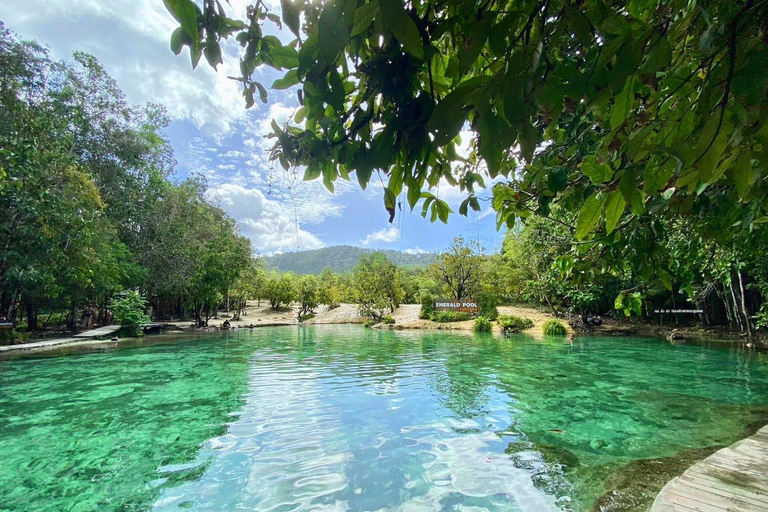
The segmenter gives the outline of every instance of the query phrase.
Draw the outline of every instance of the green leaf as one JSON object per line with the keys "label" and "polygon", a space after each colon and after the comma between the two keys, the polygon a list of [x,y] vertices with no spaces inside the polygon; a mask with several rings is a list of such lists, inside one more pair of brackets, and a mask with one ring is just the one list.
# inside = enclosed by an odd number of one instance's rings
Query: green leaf
{"label": "green leaf", "polygon": [[179,55],[183,48],[184,44],[188,43],[189,39],[186,33],[182,27],[178,27],[173,31],[171,38],[170,46],[172,51],[175,55]]}
{"label": "green leaf", "polygon": [[337,113],[341,113],[344,108],[344,104],[345,94],[343,84],[340,76],[336,68],[332,68],[329,73],[330,95],[328,95],[329,103]]}
{"label": "green leaf", "polygon": [[634,105],[634,94],[637,83],[637,77],[633,74],[628,77],[622,90],[616,97],[610,113],[610,125],[612,130],[619,128],[627,119]]}
{"label": "green leaf", "polygon": [[303,106],[297,110],[294,117],[294,121],[299,124],[301,124],[305,119],[309,111],[309,109],[307,106]]}
{"label": "green leaf", "polygon": [[281,0],[282,20],[297,37],[300,37],[300,6],[298,6],[291,0]]}
{"label": "green leaf", "polygon": [[578,240],[582,239],[594,229],[598,222],[605,206],[605,196],[601,194],[597,193],[588,197],[581,209],[577,218],[576,231],[576,236]]}
{"label": "green leaf", "polygon": [[736,187],[736,189],[740,199],[743,199],[752,183],[754,178],[752,170],[751,153],[747,151],[742,151],[735,163],[733,167],[733,177]]}
{"label": "green leaf", "polygon": [[606,181],[610,180],[613,174],[611,167],[605,163],[597,163],[595,155],[589,155],[582,160],[581,168],[582,172],[595,184],[599,185]]}
{"label": "green leaf", "polygon": [[606,202],[606,230],[608,234],[615,230],[625,209],[626,202],[620,191],[616,190],[607,195]]}
{"label": "green leaf", "polygon": [[395,208],[396,202],[396,196],[393,192],[389,187],[384,187],[384,201],[386,209],[391,209]]}
{"label": "green leaf", "polygon": [[261,100],[263,103],[267,103],[268,99],[268,95],[266,90],[263,85],[259,82],[254,82],[259,91],[259,95]]}
{"label": "green leaf", "polygon": [[671,158],[662,165],[649,168],[644,172],[644,182],[643,189],[645,193],[649,195],[654,194],[664,189],[666,185],[674,174],[676,167],[679,167],[679,160]]}
{"label": "green leaf", "polygon": [[407,52],[419,59],[423,59],[424,55],[423,50],[423,45],[418,28],[413,20],[405,10],[401,0],[380,0],[380,8],[383,19],[387,27],[395,37],[403,46]]}
{"label": "green leaf", "polygon": [[[346,11],[354,8],[356,2],[347,0],[337,0],[333,2],[326,3],[323,9],[318,22],[318,33],[319,55],[321,63],[328,65],[334,64],[339,54],[343,49],[349,39],[349,31],[348,24],[344,22],[347,15]],[[351,11],[353,17],[355,11]]]}
{"label": "green leaf", "polygon": [[355,173],[359,183],[360,187],[364,190],[366,189],[372,175],[373,167],[369,165],[357,167]]}
{"label": "green leaf", "polygon": [[278,79],[274,81],[271,87],[272,89],[281,90],[287,89],[299,83],[298,73],[296,69],[292,69],[285,74],[283,78]]}
{"label": "green leaf", "polygon": [[[438,199],[436,199],[433,204],[433,218],[435,210],[438,218],[444,223],[447,224],[449,213],[453,212],[445,201]],[[431,221],[434,222],[434,217]]]}
{"label": "green leaf", "polygon": [[205,44],[204,50],[204,54],[209,65],[215,69],[216,69],[217,65],[223,63],[221,52],[218,42],[214,41]]}
{"label": "green leaf", "polygon": [[197,10],[194,3],[190,0],[163,0],[167,9],[180,24],[191,41],[199,42],[199,34],[197,26]]}
{"label": "green leaf", "polygon": [[523,122],[521,126],[519,138],[518,139],[521,151],[521,156],[529,163],[532,161],[537,141],[537,131],[535,127],[528,122]]}
{"label": "green leaf", "polygon": [[459,132],[466,121],[467,113],[466,104],[471,100],[471,96],[478,90],[483,81],[472,79],[464,82],[437,104],[428,123],[428,129],[433,132],[435,138],[434,143],[437,146],[442,146],[448,144]]}
{"label": "green leaf", "polygon": [[460,75],[464,75],[472,66],[480,54],[489,34],[491,18],[485,20],[477,21],[469,28],[469,33],[460,49],[458,54],[460,67]]}
{"label": "green leaf", "polygon": [[270,50],[269,55],[272,61],[274,67],[279,68],[291,69],[299,67],[299,55],[295,48],[286,45],[286,46],[281,45],[275,47]]}
{"label": "green leaf", "polygon": [[200,59],[202,55],[202,49],[203,51],[202,45],[198,42],[194,42],[190,48],[190,55],[192,64],[192,68],[195,69],[198,64]]}
{"label": "green leaf", "polygon": [[351,37],[355,37],[366,32],[372,23],[374,19],[378,14],[380,10],[379,0],[374,0],[364,4],[356,9],[353,28],[351,33]]}
{"label": "green leaf", "polygon": [[310,181],[315,179],[322,174],[322,170],[317,162],[311,162],[307,167],[304,174],[303,181]]}

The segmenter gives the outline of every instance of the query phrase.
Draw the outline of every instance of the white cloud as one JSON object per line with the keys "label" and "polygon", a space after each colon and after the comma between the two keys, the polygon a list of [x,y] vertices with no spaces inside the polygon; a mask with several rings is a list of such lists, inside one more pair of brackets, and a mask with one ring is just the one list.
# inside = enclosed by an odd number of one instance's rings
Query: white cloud
{"label": "white cloud", "polygon": [[388,243],[395,242],[398,240],[400,232],[397,227],[392,226],[392,227],[382,229],[369,234],[360,242],[362,245],[366,246],[373,242],[383,242]]}
{"label": "white cloud", "polygon": [[429,252],[429,251],[420,248],[420,247],[416,246],[412,248],[408,248],[403,251],[407,254],[415,255],[418,254],[425,254]]}
{"label": "white cloud", "polygon": [[254,249],[263,254],[300,249],[316,249],[325,245],[317,236],[301,228],[299,224],[301,217],[297,217],[292,209],[279,201],[271,200],[260,190],[232,183],[225,183],[210,189],[211,196],[235,219],[243,234],[252,240]]}

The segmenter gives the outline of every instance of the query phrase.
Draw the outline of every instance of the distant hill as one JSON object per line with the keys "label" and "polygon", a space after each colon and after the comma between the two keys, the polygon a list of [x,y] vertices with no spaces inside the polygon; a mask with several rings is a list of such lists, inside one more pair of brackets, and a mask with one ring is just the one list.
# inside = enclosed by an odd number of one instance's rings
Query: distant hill
{"label": "distant hill", "polygon": [[394,263],[399,266],[426,267],[434,261],[437,253],[425,253],[411,254],[394,250],[383,250],[379,251],[351,246],[334,246],[313,250],[283,253],[265,258],[268,267],[275,270],[293,272],[299,274],[319,274],[326,266],[336,273],[351,272],[357,264],[360,254],[375,252],[382,252]]}

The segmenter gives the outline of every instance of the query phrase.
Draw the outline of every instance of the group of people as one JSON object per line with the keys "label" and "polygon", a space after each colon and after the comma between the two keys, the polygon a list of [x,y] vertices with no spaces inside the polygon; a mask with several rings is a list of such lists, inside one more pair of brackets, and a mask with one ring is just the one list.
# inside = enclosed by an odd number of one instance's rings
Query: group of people
{"label": "group of people", "polygon": [[80,318],[80,326],[86,329],[90,328],[96,325],[107,325],[111,324],[113,317],[113,312],[108,309],[99,309],[90,304],[84,308]]}
{"label": "group of people", "polygon": [[[228,319],[222,323],[220,328],[223,330],[228,330],[237,328],[238,326],[234,325],[232,325]],[[247,328],[252,329],[256,327],[254,324],[248,324],[250,325],[239,326],[241,328]]]}

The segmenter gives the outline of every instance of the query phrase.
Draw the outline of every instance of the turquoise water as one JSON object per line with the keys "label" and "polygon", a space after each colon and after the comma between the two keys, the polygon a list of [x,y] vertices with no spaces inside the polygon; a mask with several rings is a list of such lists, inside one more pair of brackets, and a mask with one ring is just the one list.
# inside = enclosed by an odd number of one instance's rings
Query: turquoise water
{"label": "turquoise water", "polygon": [[729,444],[742,436],[749,423],[768,420],[768,357],[739,347],[671,345],[660,340],[581,338],[571,347],[560,339],[543,341],[521,336],[508,339],[437,332],[379,332],[352,326],[266,328],[160,342],[147,339],[138,346],[109,348],[57,357],[24,357],[0,362],[0,511],[127,511],[462,510],[589,510],[605,489],[605,478],[634,460],[670,457],[684,450]]}

